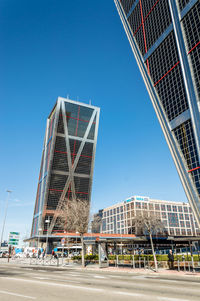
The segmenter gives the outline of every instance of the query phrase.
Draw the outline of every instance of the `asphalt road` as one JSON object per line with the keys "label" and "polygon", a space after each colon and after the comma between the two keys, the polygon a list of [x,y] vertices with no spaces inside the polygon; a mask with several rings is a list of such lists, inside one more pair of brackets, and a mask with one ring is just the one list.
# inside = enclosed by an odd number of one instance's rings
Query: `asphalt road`
{"label": "asphalt road", "polygon": [[196,281],[192,281],[186,278],[176,280],[172,279],[164,279],[160,276],[156,275],[139,275],[131,273],[120,273],[112,272],[80,270],[68,268],[64,270],[55,268],[51,270],[40,267],[30,267],[10,266],[1,264],[0,269],[0,301],[7,301],[30,300],[47,301],[67,300],[74,301],[93,301],[104,300],[102,301],[112,300],[116,301],[121,300],[132,300],[175,301],[193,301],[200,300],[200,282]]}

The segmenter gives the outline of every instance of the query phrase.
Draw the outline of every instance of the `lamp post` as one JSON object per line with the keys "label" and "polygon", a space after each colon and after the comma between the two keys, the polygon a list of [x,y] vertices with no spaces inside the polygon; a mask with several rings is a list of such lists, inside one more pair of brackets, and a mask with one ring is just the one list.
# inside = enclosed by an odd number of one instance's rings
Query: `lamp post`
{"label": "lamp post", "polygon": [[1,248],[3,237],[5,224],[7,215],[8,203],[10,196],[10,194],[13,192],[10,190],[5,191],[8,192],[8,197],[7,195],[6,203],[5,214],[3,223],[1,236],[0,247],[0,251],[1,249]]}
{"label": "lamp post", "polygon": [[44,221],[46,222],[44,223],[47,223],[47,230],[46,243],[46,253],[47,255],[48,245],[48,233],[50,220],[48,216],[48,219]]}

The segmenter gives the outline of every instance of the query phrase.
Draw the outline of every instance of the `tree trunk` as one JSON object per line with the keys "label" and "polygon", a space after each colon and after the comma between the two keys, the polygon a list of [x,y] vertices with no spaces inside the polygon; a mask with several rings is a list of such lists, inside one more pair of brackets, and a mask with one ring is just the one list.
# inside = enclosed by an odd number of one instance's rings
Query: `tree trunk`
{"label": "tree trunk", "polygon": [[152,251],[154,259],[155,269],[156,273],[158,271],[157,262],[157,261],[154,249],[152,237],[151,233],[149,233],[150,237]]}
{"label": "tree trunk", "polygon": [[81,236],[82,252],[82,267],[85,267],[85,254],[84,243],[83,236],[81,233],[80,237]]}

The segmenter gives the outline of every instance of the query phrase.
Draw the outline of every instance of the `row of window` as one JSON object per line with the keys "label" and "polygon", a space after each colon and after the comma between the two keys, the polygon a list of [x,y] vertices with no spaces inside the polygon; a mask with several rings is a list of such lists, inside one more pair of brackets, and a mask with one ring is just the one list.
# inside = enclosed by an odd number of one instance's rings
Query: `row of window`
{"label": "row of window", "polygon": [[[142,209],[157,210],[173,212],[177,212],[192,213],[192,211],[191,207],[185,206],[169,205],[159,204],[155,204],[149,203],[149,204],[141,202],[135,202],[135,205],[136,209]],[[117,213],[121,213],[125,211],[125,210],[129,210],[134,209],[134,203],[130,203],[132,204],[126,204],[126,208],[125,206],[121,206],[113,209],[108,210],[103,212],[103,217],[106,217],[114,215]]]}

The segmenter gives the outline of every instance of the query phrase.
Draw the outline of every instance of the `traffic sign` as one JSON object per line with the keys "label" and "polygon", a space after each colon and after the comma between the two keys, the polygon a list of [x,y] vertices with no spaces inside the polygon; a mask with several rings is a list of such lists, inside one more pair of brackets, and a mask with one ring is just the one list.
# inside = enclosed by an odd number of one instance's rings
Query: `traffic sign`
{"label": "traffic sign", "polygon": [[62,238],[61,240],[61,244],[64,245],[65,243],[65,238]]}
{"label": "traffic sign", "polygon": [[8,245],[18,245],[19,244],[19,240],[20,234],[19,232],[10,232],[9,235]]}

